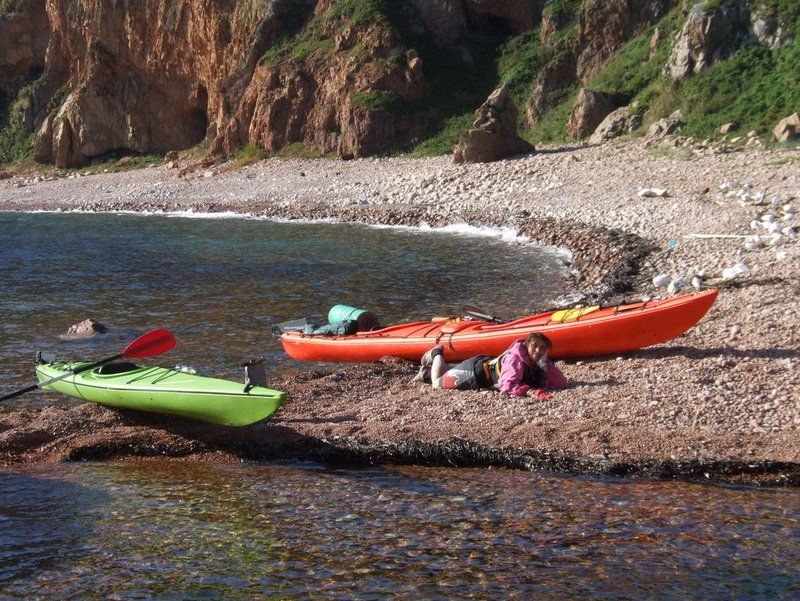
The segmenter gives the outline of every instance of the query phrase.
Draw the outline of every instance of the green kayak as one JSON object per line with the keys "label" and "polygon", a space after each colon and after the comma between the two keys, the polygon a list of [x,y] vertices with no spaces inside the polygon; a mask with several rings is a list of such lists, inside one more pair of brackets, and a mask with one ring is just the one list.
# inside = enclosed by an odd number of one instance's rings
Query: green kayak
{"label": "green kayak", "polygon": [[287,393],[260,386],[250,386],[222,379],[201,376],[165,367],[139,367],[130,362],[114,363],[72,374],[71,371],[88,364],[84,362],[69,363],[39,363],[36,368],[37,377],[41,383],[69,372],[67,378],[42,386],[76,398],[113,407],[177,415],[222,425],[241,426],[252,424],[267,418],[279,408],[285,399]]}

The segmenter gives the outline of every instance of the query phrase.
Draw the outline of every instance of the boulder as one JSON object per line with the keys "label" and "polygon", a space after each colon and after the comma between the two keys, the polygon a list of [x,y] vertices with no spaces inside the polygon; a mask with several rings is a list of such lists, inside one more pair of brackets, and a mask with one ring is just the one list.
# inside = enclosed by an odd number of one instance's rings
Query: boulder
{"label": "boulder", "polygon": [[454,150],[454,162],[459,163],[490,162],[515,155],[533,151],[534,147],[519,136],[517,130],[517,121],[518,113],[509,92],[508,87],[504,85],[494,91],[477,111],[473,128],[463,133]]}
{"label": "boulder", "polygon": [[630,107],[622,107],[610,113],[599,125],[589,139],[589,143],[598,144],[633,131],[639,127],[641,123],[641,115],[631,113]]}
{"label": "boulder", "polygon": [[684,123],[683,117],[680,111],[676,111],[668,117],[660,119],[657,121],[651,124],[645,137],[652,138],[664,137],[673,133],[679,129]]}
{"label": "boulder", "polygon": [[60,336],[61,339],[66,340],[71,340],[87,338],[95,336],[97,334],[102,334],[107,332],[109,328],[91,318],[70,326],[66,334]]}
{"label": "boulder", "polygon": [[616,107],[612,99],[606,93],[582,88],[579,93],[567,124],[568,134],[574,139],[582,139],[592,134],[603,121]]}
{"label": "boulder", "polygon": [[776,140],[780,142],[786,142],[800,137],[800,113],[797,112],[792,115],[781,120],[773,130],[773,134]]}

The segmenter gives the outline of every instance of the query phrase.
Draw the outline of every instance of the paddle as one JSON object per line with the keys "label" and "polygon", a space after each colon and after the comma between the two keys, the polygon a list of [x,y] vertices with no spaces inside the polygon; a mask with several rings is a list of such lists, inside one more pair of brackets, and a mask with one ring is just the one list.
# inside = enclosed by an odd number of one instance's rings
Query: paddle
{"label": "paddle", "polygon": [[487,321],[498,323],[505,323],[505,320],[495,316],[487,314],[479,308],[475,306],[471,305],[462,305],[461,310],[466,314],[473,317]]}
{"label": "paddle", "polygon": [[105,359],[79,367],[66,373],[32,385],[25,388],[0,397],[0,401],[4,401],[63,379],[69,376],[101,366],[121,358],[143,358],[162,354],[172,349],[176,342],[173,334],[166,329],[160,328],[151,331],[141,336],[129,344],[121,353]]}

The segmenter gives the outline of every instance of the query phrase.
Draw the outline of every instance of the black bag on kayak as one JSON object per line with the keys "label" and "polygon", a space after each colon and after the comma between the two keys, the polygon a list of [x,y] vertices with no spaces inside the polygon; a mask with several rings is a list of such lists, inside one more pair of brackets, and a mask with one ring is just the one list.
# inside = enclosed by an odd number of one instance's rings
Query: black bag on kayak
{"label": "black bag on kayak", "polygon": [[327,324],[319,327],[312,324],[307,325],[304,330],[304,334],[311,335],[338,336],[344,336],[353,334],[358,331],[358,324],[357,320],[348,319],[332,324]]}

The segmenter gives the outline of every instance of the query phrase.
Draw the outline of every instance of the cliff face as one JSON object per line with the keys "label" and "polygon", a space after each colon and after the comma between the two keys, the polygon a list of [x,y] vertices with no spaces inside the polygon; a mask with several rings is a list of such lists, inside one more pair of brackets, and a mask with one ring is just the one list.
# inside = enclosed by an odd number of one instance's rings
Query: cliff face
{"label": "cliff face", "polygon": [[[37,161],[53,161],[59,166],[77,165],[89,158],[120,149],[144,153],[186,148],[207,138],[213,152],[232,151],[250,142],[270,151],[299,141],[316,150],[355,157],[385,151],[423,135],[426,125],[425,115],[396,115],[379,107],[360,106],[352,101],[353,92],[381,90],[411,102],[426,88],[420,60],[413,52],[407,54],[388,26],[372,23],[347,25],[346,18],[324,18],[334,4],[327,0],[246,0],[235,2],[228,0],[46,0],[46,17],[51,29],[45,57],[47,80],[36,93],[48,99],[65,87],[69,92],[56,110],[40,117],[35,150]],[[303,58],[263,59],[265,53],[280,44],[282,37],[314,19],[318,49]],[[43,16],[44,0],[36,6],[31,2],[27,14]]]}
{"label": "cliff face", "polygon": [[[417,101],[429,88],[422,57],[406,46],[387,22],[361,22],[342,11],[340,17],[332,16],[342,3],[331,0],[239,0],[114,0],[28,0],[23,19],[16,19],[16,30],[35,30],[28,23],[38,19],[37,32],[50,31],[45,57],[42,33],[38,45],[24,39],[20,45],[28,50],[27,63],[46,66],[47,80],[36,90],[37,105],[43,106],[61,90],[58,106],[49,112],[38,111],[36,160],[54,162],[60,166],[78,165],[95,156],[122,149],[143,153],[185,148],[205,139],[213,152],[231,152],[250,142],[270,152],[297,141],[318,152],[334,152],[343,157],[371,155],[406,145],[425,136],[431,114],[427,111],[399,112],[358,100],[358,94],[388,93],[406,103]],[[441,45],[451,47],[470,34],[488,32],[515,35],[538,27],[545,0],[412,0],[421,27]],[[282,37],[313,21],[316,29],[308,55],[286,57],[274,52]],[[576,77],[574,59],[570,57],[565,78],[570,81]],[[543,94],[550,84],[545,76]]]}
{"label": "cliff face", "polygon": [[223,151],[233,150],[249,142],[269,151],[277,150],[288,144],[299,142],[320,152],[335,152],[344,157],[365,156],[402,145],[425,133],[426,121],[424,115],[397,114],[369,101],[387,97],[411,101],[421,97],[426,85],[421,62],[414,52],[406,49],[388,25],[370,22],[349,24],[345,19],[327,18],[328,2],[319,2],[314,9],[316,28],[315,37],[305,42],[309,54],[301,58],[294,52],[291,58],[270,56],[256,62],[253,68],[234,69],[233,83],[226,88],[226,109],[218,117],[219,128],[211,149]]}
{"label": "cliff face", "polygon": [[[403,3],[357,0],[16,0],[14,14],[0,15],[0,99],[43,70],[44,74],[30,92],[31,124],[36,129],[35,158],[71,167],[113,151],[164,152],[206,142],[214,153],[232,152],[250,143],[271,152],[297,142],[315,151],[353,158],[386,152],[425,138],[436,115],[435,104],[423,102],[437,84],[425,71],[437,48],[462,55],[465,70],[473,63],[469,40],[481,36],[511,36],[538,29],[543,42],[554,45],[553,60],[541,68],[526,107],[528,123],[533,123],[575,84],[588,82],[625,42],[662,18],[679,0],[582,0],[576,34],[558,40],[564,13],[555,14],[545,0],[413,0]],[[682,57],[692,55],[692,43],[710,57],[715,49],[691,31]],[[422,53],[409,40],[431,39]],[[395,17],[402,12],[407,21],[398,29]]]}
{"label": "cliff face", "polygon": [[49,29],[44,0],[20,0],[14,10],[6,16],[0,15],[0,97],[12,94],[19,85],[44,69],[44,61],[49,35]]}
{"label": "cliff face", "polygon": [[226,116],[222,93],[227,73],[231,72],[250,48],[259,22],[257,14],[244,10],[233,10],[233,4],[224,0],[86,0],[79,2],[47,0],[47,12],[52,31],[47,53],[47,71],[53,81],[67,87],[69,94],[57,110],[47,115],[37,134],[36,154],[37,160],[53,160],[59,165],[76,165],[89,158],[120,149],[148,153],[187,147],[199,142],[209,133],[213,139],[215,126]]}

